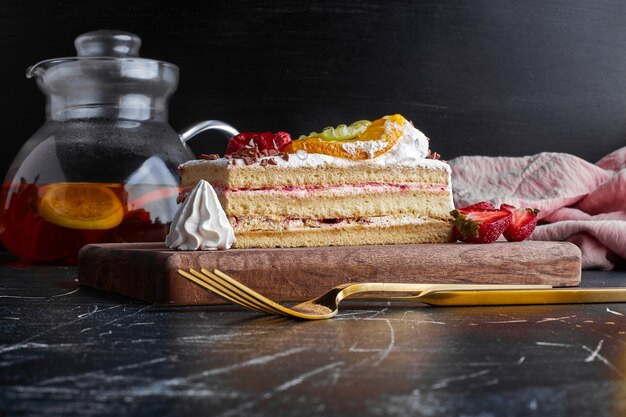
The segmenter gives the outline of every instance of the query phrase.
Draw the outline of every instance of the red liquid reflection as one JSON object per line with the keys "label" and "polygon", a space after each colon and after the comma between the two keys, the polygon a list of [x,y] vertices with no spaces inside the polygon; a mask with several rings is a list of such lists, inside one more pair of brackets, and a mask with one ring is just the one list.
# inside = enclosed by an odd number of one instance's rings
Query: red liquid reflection
{"label": "red liquid reflection", "polygon": [[179,192],[179,187],[152,185],[97,184],[107,187],[114,192],[121,202],[124,214],[122,222],[112,228],[105,230],[73,229],[54,224],[39,215],[39,205],[48,185],[25,184],[3,184],[0,196],[0,239],[7,250],[25,262],[36,263],[76,264],[79,250],[86,244],[112,242],[150,242],[163,241],[168,231],[170,223],[175,211],[175,199]]}

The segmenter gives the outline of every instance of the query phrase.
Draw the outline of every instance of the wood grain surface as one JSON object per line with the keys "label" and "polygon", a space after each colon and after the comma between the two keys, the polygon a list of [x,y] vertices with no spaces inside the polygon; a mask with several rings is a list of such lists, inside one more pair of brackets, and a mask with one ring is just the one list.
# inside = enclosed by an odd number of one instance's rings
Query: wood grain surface
{"label": "wood grain surface", "polygon": [[221,303],[219,299],[181,277],[176,270],[194,268],[219,269],[273,299],[279,301],[295,301],[311,298],[336,285],[349,282],[482,283],[532,284],[549,284],[555,286],[574,286],[580,283],[581,265],[580,250],[575,245],[564,242],[525,241],[516,243],[501,242],[485,245],[463,244],[441,244],[258,249],[244,249],[221,251],[175,251],[166,249],[159,243],[99,244],[84,246],[79,256],[79,284],[86,286],[113,292],[157,304],[206,304]]}

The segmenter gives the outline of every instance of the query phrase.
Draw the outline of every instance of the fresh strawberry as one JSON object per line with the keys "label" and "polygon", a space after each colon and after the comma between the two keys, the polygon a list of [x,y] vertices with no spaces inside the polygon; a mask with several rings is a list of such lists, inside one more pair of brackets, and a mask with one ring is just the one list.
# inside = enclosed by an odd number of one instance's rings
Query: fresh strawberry
{"label": "fresh strawberry", "polygon": [[260,151],[265,150],[275,149],[273,144],[273,140],[274,134],[268,131],[266,132],[262,132],[258,133],[253,137],[253,141]]}
{"label": "fresh strawberry", "polygon": [[506,210],[488,209],[473,210],[471,209],[460,209],[449,212],[454,219],[452,223],[454,227],[453,232],[456,239],[464,242],[483,243],[490,243],[496,241],[511,221],[512,214]]}
{"label": "fresh strawberry", "polygon": [[254,132],[243,132],[231,138],[227,145],[226,154],[231,154],[237,152],[237,151],[250,143],[256,133]]}
{"label": "fresh strawberry", "polygon": [[233,137],[229,142],[226,149],[226,154],[231,154],[237,152],[245,146],[256,146],[260,151],[267,150],[275,150],[280,151],[292,141],[290,134],[286,132],[279,132],[275,133],[269,132],[243,132]]}
{"label": "fresh strawberry", "polygon": [[273,138],[275,149],[282,151],[282,149],[291,143],[292,141],[291,135],[287,132],[279,131],[274,134],[274,138]]}
{"label": "fresh strawberry", "polygon": [[473,204],[463,208],[461,209],[466,210],[475,211],[490,210],[494,210],[496,209],[493,205],[492,203],[486,201],[482,201]]}
{"label": "fresh strawberry", "polygon": [[501,204],[500,209],[510,212],[512,216],[511,221],[503,233],[504,237],[509,241],[513,242],[522,241],[528,238],[532,233],[536,227],[538,218],[537,215],[540,210],[529,208],[517,208],[511,205],[505,204]]}

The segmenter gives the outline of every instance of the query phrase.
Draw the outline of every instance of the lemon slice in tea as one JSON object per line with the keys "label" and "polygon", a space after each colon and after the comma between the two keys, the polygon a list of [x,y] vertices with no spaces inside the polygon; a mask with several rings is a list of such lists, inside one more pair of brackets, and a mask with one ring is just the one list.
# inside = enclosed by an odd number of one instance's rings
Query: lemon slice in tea
{"label": "lemon slice in tea", "polygon": [[49,222],[66,228],[86,230],[102,230],[112,228],[120,224],[123,218],[123,208],[120,199],[109,187],[100,184],[80,183],[59,183],[47,186],[38,206],[39,215]]}

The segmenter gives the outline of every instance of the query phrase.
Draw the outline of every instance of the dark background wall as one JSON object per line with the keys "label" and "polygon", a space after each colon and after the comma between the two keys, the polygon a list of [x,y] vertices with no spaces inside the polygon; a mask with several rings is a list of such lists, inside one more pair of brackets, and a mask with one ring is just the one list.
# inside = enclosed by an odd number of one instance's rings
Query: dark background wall
{"label": "dark background wall", "polygon": [[[626,144],[626,2],[603,0],[580,2],[565,0],[498,1],[493,0],[455,1],[450,0],[305,2],[236,0],[232,1],[29,1],[3,0],[0,15],[0,79],[2,127],[0,170],[4,172],[22,144],[44,120],[44,99],[33,81],[24,77],[26,67],[42,59],[74,55],[73,38],[82,32],[107,28],[134,31],[143,38],[142,56],[174,62],[182,69],[179,89],[171,102],[170,123],[178,129],[203,118],[223,119],[241,130],[286,130],[296,135],[332,125],[399,112],[408,117],[431,138],[431,147],[448,159],[463,154],[521,155],[547,151],[569,152],[593,161]],[[225,139],[207,134],[193,145],[197,151],[224,150]]]}

